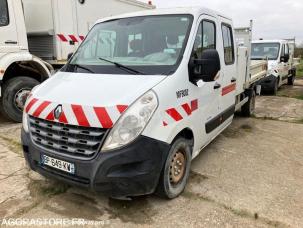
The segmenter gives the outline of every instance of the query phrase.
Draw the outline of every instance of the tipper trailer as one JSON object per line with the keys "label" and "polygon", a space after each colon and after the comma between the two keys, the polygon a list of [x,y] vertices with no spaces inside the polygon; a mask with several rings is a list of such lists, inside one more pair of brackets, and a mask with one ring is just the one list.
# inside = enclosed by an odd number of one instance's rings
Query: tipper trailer
{"label": "tipper trailer", "polygon": [[[93,25],[95,21],[103,17],[146,9],[153,9],[155,6],[134,0],[38,0],[0,0],[0,108],[3,114],[14,121],[21,122],[22,118],[22,113],[26,99],[31,89],[51,76],[54,69],[58,69],[66,63],[69,53],[74,52],[85,38],[88,31]],[[108,37],[104,37],[104,42],[108,42]]]}
{"label": "tipper trailer", "polygon": [[[27,101],[23,118],[22,141],[25,158],[31,169],[45,176],[62,180],[68,183],[103,192],[115,198],[123,199],[133,196],[155,193],[168,198],[175,198],[184,190],[190,171],[191,161],[217,136],[231,124],[236,110],[241,110],[246,117],[254,112],[256,89],[256,82],[267,74],[267,62],[259,63],[252,69],[250,65],[250,28],[243,35],[243,45],[237,45],[231,19],[207,8],[190,8],[158,9],[106,18],[98,21],[66,65],[51,78],[34,89]],[[103,43],[105,37],[110,37],[110,42]]]}

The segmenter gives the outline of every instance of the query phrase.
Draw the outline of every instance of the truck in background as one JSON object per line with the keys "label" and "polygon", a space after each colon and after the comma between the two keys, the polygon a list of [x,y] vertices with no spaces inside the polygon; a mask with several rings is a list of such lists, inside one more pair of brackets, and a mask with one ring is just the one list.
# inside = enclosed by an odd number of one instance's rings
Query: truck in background
{"label": "truck in background", "polygon": [[284,84],[293,85],[295,80],[296,74],[296,66],[298,65],[298,61],[294,57],[295,43],[295,39],[289,39],[285,40],[263,40],[253,41],[252,46],[252,51],[251,60],[257,60],[268,59],[268,76],[259,82],[262,87],[262,90],[270,93],[276,95],[279,88]]}
{"label": "truck in background", "polygon": [[[187,8],[161,9],[139,12],[102,19],[91,29],[87,37],[64,67],[48,80],[34,89],[26,104],[23,121],[22,138],[25,159],[32,169],[47,177],[54,178],[76,185],[107,193],[112,197],[121,199],[156,192],[165,198],[175,198],[183,192],[188,179],[192,160],[217,136],[232,123],[235,111],[240,110],[246,117],[254,113],[257,82],[267,75],[267,61],[258,61],[255,66],[250,64],[251,31],[249,28],[239,34],[235,34],[232,20],[222,14],[205,8],[194,7]],[[236,36],[242,36],[243,45],[237,45]],[[108,43],[103,41],[109,37]]]}
{"label": "truck in background", "polygon": [[[21,122],[24,105],[28,95],[32,88],[49,78],[54,70],[60,68],[66,63],[69,53],[74,52],[85,38],[88,31],[93,25],[96,20],[100,18],[123,13],[155,8],[153,5],[147,4],[134,0],[108,0],[104,1],[96,0],[60,0],[0,0],[0,105],[0,110],[6,117],[14,121]],[[109,37],[104,37],[104,42],[110,42]]]}

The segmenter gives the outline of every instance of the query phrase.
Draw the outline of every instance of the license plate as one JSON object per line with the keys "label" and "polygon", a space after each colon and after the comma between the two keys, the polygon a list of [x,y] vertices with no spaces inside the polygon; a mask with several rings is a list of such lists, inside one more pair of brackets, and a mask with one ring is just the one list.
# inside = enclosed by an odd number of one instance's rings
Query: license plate
{"label": "license plate", "polygon": [[42,165],[45,165],[59,170],[72,174],[76,173],[75,172],[75,165],[71,163],[57,159],[44,155],[41,155],[41,161]]}

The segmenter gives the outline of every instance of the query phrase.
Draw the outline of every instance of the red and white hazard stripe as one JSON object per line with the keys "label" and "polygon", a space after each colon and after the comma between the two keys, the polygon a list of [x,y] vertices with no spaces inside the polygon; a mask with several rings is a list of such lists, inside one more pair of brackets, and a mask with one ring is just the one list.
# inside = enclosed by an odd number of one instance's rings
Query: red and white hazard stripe
{"label": "red and white hazard stripe", "polygon": [[163,123],[163,126],[167,126],[175,122],[178,122],[192,115],[192,113],[198,110],[198,100],[196,99],[194,100],[193,100],[189,103],[182,104],[181,106],[175,108],[171,108],[165,111]]}
{"label": "red and white hazard stripe", "polygon": [[121,115],[128,107],[127,105],[119,105],[111,107],[92,107],[88,106],[63,104],[62,107],[62,113],[57,121],[54,116],[54,111],[59,104],[47,101],[43,101],[35,98],[30,98],[27,102],[25,108],[25,112],[34,117],[50,121],[58,122],[71,125],[87,127],[104,128],[108,129],[113,127],[114,123],[118,120]]}
{"label": "red and white hazard stripe", "polygon": [[61,34],[57,34],[58,39],[62,42],[67,42],[72,41],[76,43],[78,42],[82,42],[85,38],[85,36],[79,35],[69,35]]}

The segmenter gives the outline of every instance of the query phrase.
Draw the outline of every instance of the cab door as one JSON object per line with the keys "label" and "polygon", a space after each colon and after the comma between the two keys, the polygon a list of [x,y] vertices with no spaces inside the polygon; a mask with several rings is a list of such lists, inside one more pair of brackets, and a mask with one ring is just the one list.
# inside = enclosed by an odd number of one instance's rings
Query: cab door
{"label": "cab door", "polygon": [[231,122],[231,118],[234,114],[235,110],[235,102],[237,82],[237,70],[236,66],[237,60],[233,29],[232,25],[230,21],[222,17],[220,24],[220,31],[221,29],[220,35],[222,38],[220,40],[222,47],[223,52],[221,55],[221,71],[220,76],[222,81],[220,95],[221,111],[221,128],[223,128]]}
{"label": "cab door", "polygon": [[0,0],[0,52],[3,53],[8,53],[13,52],[17,50],[19,50],[18,37],[17,31],[14,14],[13,0]]}
{"label": "cab door", "polygon": [[[218,134],[219,130],[217,123],[217,119],[220,113],[220,102],[222,78],[217,76],[214,81],[192,81],[193,87],[191,91],[195,91],[195,97],[199,97],[199,120],[194,121],[197,123],[200,123],[199,129],[204,129],[199,138],[199,147],[201,147],[210,141],[212,138]],[[202,59],[202,54],[205,50],[210,49],[217,49],[218,37],[218,27],[217,18],[206,15],[202,15],[200,19],[198,28],[195,39],[194,46],[192,51],[191,60],[196,59]],[[199,66],[194,67],[195,74],[199,74],[200,70]],[[189,78],[194,78],[191,74]]]}

